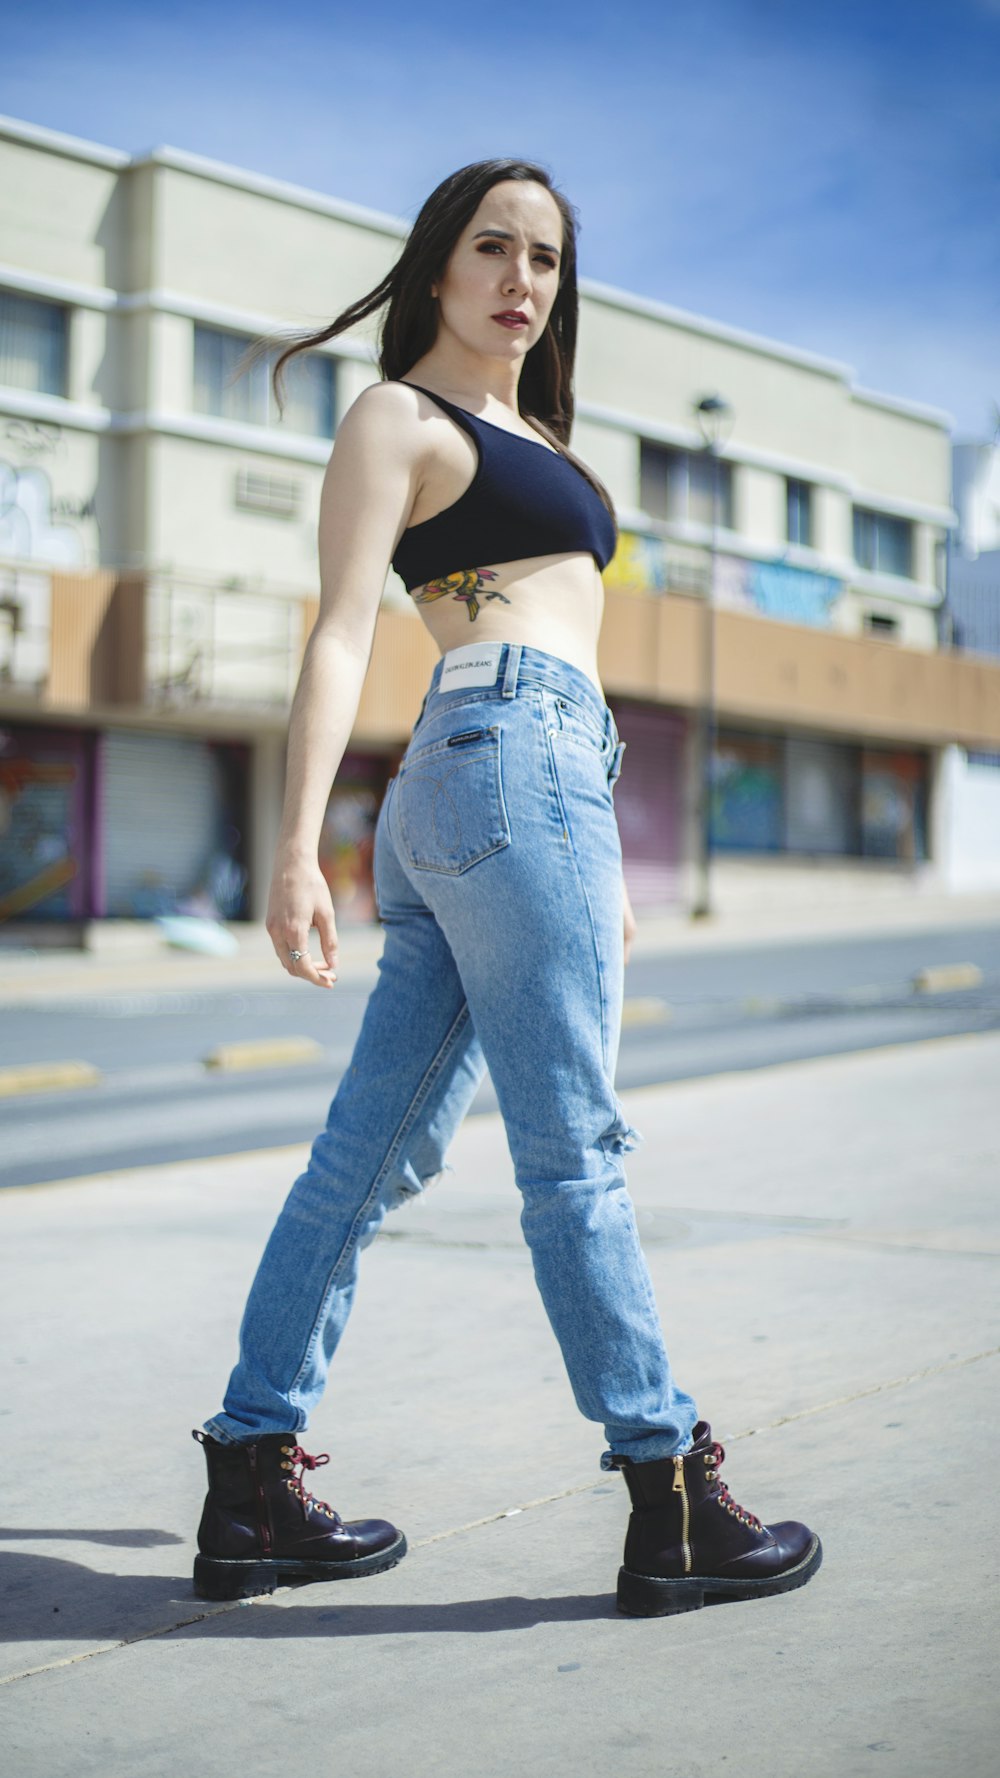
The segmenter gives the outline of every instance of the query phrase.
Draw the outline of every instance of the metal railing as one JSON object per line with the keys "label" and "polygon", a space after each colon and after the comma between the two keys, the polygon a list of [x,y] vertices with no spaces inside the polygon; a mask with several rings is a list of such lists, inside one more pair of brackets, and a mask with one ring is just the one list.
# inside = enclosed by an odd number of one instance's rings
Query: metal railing
{"label": "metal railing", "polygon": [[148,577],[145,593],[145,702],[171,707],[199,705],[234,709],[287,707],[292,698],[301,660],[303,641],[303,599],[302,594],[235,589],[217,584],[204,584],[162,572]]}

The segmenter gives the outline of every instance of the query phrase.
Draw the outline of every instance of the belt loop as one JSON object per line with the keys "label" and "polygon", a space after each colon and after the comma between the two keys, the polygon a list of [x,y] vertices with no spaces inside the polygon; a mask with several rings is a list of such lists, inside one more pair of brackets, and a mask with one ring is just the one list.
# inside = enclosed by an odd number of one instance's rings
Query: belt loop
{"label": "belt loop", "polygon": [[519,669],[522,651],[522,644],[507,644],[507,659],[502,691],[503,698],[512,699],[516,693]]}

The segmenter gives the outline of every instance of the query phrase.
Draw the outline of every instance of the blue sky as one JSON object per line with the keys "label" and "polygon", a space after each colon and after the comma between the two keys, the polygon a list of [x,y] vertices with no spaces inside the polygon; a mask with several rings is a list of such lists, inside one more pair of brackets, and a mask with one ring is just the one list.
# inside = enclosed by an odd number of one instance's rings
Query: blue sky
{"label": "blue sky", "polygon": [[962,434],[989,435],[1000,394],[1000,0],[621,0],[565,0],[484,8],[463,0],[354,0],[354,4],[175,3],[157,13],[108,0],[84,8],[55,0],[43,7],[5,8],[0,106],[4,113],[133,152],[166,143],[410,218],[438,179],[470,160],[504,153],[543,160],[581,212],[581,267],[585,275],[843,360],[864,385],[945,408]]}

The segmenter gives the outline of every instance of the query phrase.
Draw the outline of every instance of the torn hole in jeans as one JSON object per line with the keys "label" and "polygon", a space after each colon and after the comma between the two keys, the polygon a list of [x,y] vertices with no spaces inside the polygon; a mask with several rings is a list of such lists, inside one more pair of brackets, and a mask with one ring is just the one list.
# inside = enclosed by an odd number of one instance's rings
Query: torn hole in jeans
{"label": "torn hole in jeans", "polygon": [[440,1169],[421,1178],[409,1162],[404,1162],[388,1176],[381,1192],[381,1201],[387,1211],[395,1210],[421,1197],[426,1190],[436,1185],[453,1169],[448,1165],[442,1165]]}
{"label": "torn hole in jeans", "polygon": [[599,1143],[605,1154],[611,1156],[619,1156],[633,1151],[642,1141],[641,1133],[628,1123],[620,1103],[616,1102],[616,1117],[599,1138]]}

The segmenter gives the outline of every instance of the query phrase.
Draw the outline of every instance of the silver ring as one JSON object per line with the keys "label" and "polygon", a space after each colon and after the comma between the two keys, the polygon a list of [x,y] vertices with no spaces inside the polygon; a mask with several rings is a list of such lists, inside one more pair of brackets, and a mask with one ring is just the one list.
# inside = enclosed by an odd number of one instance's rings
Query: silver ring
{"label": "silver ring", "polygon": [[301,950],[292,949],[289,953],[290,957],[293,962],[298,962],[304,954]]}

